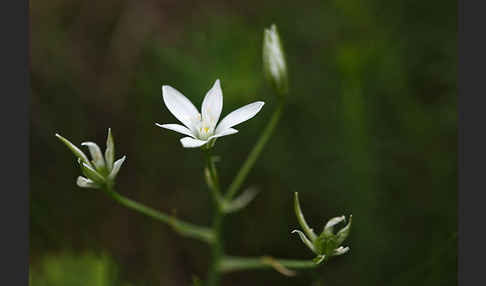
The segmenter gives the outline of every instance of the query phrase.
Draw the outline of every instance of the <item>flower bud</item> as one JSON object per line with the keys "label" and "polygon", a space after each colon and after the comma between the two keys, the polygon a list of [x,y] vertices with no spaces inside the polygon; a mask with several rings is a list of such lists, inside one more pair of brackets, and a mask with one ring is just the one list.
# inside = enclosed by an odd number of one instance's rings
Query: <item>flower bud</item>
{"label": "flower bud", "polygon": [[288,91],[288,86],[287,67],[285,58],[285,54],[279,36],[276,25],[272,24],[270,28],[264,30],[263,53],[263,59],[264,71],[265,75],[272,85],[276,90],[279,95],[284,96]]}
{"label": "flower bud", "polygon": [[352,216],[350,216],[348,224],[335,234],[333,233],[334,226],[345,220],[345,216],[341,216],[332,218],[327,222],[323,230],[319,236],[316,236],[311,228],[309,228],[301,210],[298,198],[298,193],[294,193],[294,210],[298,220],[304,232],[297,230],[293,230],[292,233],[297,233],[304,244],[313,252],[317,255],[314,261],[317,265],[318,264],[331,257],[341,255],[349,251],[349,247],[344,247],[340,246],[348,236],[351,226]]}
{"label": "flower bud", "polygon": [[111,134],[111,129],[108,130],[107,146],[104,157],[97,143],[91,142],[85,142],[80,145],[87,146],[92,158],[91,162],[86,155],[77,147],[67,139],[56,133],[55,135],[72,151],[77,158],[82,172],[85,177],[79,176],[76,182],[79,187],[88,188],[110,188],[113,186],[115,178],[119,171],[126,157],[125,155],[120,159],[114,162],[114,150],[115,150],[113,138]]}

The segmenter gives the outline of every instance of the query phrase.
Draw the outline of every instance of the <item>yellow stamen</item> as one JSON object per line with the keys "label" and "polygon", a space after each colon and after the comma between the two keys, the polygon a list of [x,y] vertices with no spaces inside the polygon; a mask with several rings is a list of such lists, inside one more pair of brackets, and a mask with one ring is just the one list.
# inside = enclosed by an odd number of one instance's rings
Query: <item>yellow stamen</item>
{"label": "yellow stamen", "polygon": [[206,133],[208,133],[208,129],[210,128],[206,127],[204,129]]}

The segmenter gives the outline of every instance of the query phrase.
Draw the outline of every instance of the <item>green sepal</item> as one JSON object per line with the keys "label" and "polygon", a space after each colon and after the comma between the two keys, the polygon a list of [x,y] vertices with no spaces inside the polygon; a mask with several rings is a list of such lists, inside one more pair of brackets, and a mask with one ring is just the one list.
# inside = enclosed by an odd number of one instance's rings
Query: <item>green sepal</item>
{"label": "green sepal", "polygon": [[91,165],[91,164],[87,156],[77,147],[67,139],[56,133],[55,136],[69,148],[76,157],[80,159],[85,163],[89,165]]}
{"label": "green sepal", "polygon": [[87,178],[99,184],[103,184],[106,182],[105,178],[101,175],[94,169],[90,166],[83,162],[82,162],[79,160],[82,172]]}
{"label": "green sepal", "polygon": [[304,217],[303,213],[301,209],[299,200],[297,192],[294,192],[294,211],[298,221],[304,232],[311,241],[315,240],[317,236],[313,231],[313,229],[309,227]]}
{"label": "green sepal", "polygon": [[105,155],[106,166],[109,174],[112,171],[113,167],[114,160],[115,156],[115,149],[114,140],[111,132],[111,128],[109,128],[108,131],[106,146]]}
{"label": "green sepal", "polygon": [[337,239],[338,245],[341,245],[348,236],[349,235],[352,222],[352,215],[350,215],[348,224],[340,230],[338,232],[336,235]]}

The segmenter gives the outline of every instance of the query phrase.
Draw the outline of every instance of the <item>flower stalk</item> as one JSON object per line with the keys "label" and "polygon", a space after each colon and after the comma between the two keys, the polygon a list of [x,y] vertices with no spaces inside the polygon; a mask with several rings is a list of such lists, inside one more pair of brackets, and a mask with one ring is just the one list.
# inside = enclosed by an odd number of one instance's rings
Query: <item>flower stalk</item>
{"label": "flower stalk", "polygon": [[236,194],[261,153],[263,149],[273,133],[275,128],[280,120],[282,113],[284,109],[285,101],[282,99],[280,99],[278,105],[271,118],[268,124],[263,131],[246,160],[238,172],[236,176],[233,181],[229,187],[225,197],[227,200],[231,200]]}
{"label": "flower stalk", "polygon": [[267,256],[257,257],[253,258],[225,256],[222,260],[220,266],[220,271],[225,273],[244,270],[255,269],[265,269],[272,268],[284,275],[288,276],[292,276],[296,275],[296,272],[290,269],[305,269],[314,268],[318,266],[311,260],[278,259]]}
{"label": "flower stalk", "polygon": [[190,223],[185,222],[172,216],[166,214],[144,205],[121,195],[116,192],[111,188],[104,189],[110,197],[117,202],[122,205],[135,211],[162,222],[168,224],[171,228],[182,236],[194,238],[210,244],[213,244],[215,240],[215,236],[213,232],[210,228],[194,225]]}
{"label": "flower stalk", "polygon": [[217,208],[221,209],[224,203],[221,193],[219,182],[219,179],[217,174],[217,170],[215,166],[215,158],[211,154],[211,150],[207,148],[204,152],[206,162],[206,166],[204,171],[207,184],[211,192],[212,196]]}

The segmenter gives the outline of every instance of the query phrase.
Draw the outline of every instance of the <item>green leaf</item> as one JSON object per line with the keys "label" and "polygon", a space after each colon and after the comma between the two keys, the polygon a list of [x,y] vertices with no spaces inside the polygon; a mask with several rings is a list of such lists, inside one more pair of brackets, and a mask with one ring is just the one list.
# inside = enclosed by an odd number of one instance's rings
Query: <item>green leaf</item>
{"label": "green leaf", "polygon": [[242,209],[248,205],[256,196],[258,194],[258,190],[254,188],[248,188],[248,189],[243,192],[243,193],[233,200],[229,202],[224,200],[223,205],[223,210],[225,213],[229,213],[238,211]]}

